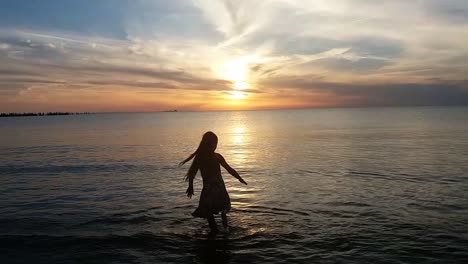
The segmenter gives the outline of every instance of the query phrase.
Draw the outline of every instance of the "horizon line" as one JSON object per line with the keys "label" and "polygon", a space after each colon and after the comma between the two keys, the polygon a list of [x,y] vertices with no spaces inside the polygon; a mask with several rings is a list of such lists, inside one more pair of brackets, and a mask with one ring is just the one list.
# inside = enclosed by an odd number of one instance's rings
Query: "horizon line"
{"label": "horizon line", "polygon": [[230,110],[226,109],[214,110],[183,110],[173,109],[178,111],[168,110],[146,111],[35,111],[13,112],[0,112],[0,114],[15,114],[34,113],[32,114],[41,113],[72,113],[101,114],[106,114],[145,113],[170,113],[172,114],[177,113],[218,112],[240,112],[263,111],[279,111],[302,110],[327,109],[347,109],[370,108],[413,108],[436,107],[444,108],[451,107],[468,107],[468,105],[459,104],[461,105],[403,105],[397,106],[399,105],[365,106],[337,106],[315,107],[308,107],[286,108],[252,109],[238,109]]}

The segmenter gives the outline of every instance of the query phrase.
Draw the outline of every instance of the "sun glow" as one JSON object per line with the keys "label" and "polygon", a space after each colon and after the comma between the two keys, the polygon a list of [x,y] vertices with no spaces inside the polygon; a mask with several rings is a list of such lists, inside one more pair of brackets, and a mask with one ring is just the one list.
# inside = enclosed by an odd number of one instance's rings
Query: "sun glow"
{"label": "sun glow", "polygon": [[229,97],[232,99],[238,100],[243,99],[246,97],[246,93],[239,91],[231,91],[229,92],[231,96]]}
{"label": "sun glow", "polygon": [[243,127],[235,127],[233,130],[233,139],[234,143],[238,144],[242,144],[244,141],[245,128]]}
{"label": "sun glow", "polygon": [[237,100],[244,99],[248,93],[240,91],[250,88],[248,77],[249,73],[249,65],[256,60],[256,56],[244,56],[224,63],[215,68],[216,73],[223,79],[232,82],[232,87],[233,91],[228,92],[231,94],[230,98]]}
{"label": "sun glow", "polygon": [[227,80],[235,82],[245,82],[247,74],[247,68],[245,64],[234,61],[235,62],[230,62],[224,65],[223,66],[221,70],[222,71],[221,73],[223,77]]}
{"label": "sun glow", "polygon": [[247,82],[243,81],[236,81],[233,86],[234,89],[241,90],[249,88],[249,84]]}

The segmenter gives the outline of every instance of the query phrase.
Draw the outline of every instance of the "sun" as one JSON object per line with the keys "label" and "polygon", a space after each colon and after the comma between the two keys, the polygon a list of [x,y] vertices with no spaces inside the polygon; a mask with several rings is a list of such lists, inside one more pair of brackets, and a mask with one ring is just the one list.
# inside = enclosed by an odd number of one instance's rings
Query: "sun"
{"label": "sun", "polygon": [[225,62],[218,66],[215,70],[219,76],[223,79],[232,82],[232,89],[237,91],[231,92],[233,99],[243,99],[246,93],[236,92],[250,88],[248,77],[249,73],[249,64],[251,64],[253,60],[253,56],[245,56]]}
{"label": "sun", "polygon": [[247,70],[246,65],[241,64],[237,62],[231,62],[224,65],[223,73],[222,74],[226,80],[227,80],[235,82],[242,82],[246,80],[247,72]]}
{"label": "sun", "polygon": [[236,81],[235,83],[234,81],[233,87],[234,89],[239,90],[247,89],[249,86],[249,84],[247,82],[243,81]]}
{"label": "sun", "polygon": [[245,92],[237,91],[230,91],[229,94],[230,94],[230,98],[236,100],[238,100],[245,99],[246,95],[246,93]]}

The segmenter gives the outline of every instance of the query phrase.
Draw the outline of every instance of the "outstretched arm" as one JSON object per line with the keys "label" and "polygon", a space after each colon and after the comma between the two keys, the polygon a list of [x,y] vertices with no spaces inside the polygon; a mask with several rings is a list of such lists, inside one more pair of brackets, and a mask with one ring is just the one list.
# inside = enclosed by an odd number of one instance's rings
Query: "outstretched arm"
{"label": "outstretched arm", "polygon": [[198,170],[198,163],[195,161],[194,161],[191,166],[186,176],[186,181],[190,182],[189,183],[189,185],[186,191],[187,196],[190,198],[192,197],[194,193],[193,184],[194,179]]}
{"label": "outstretched arm", "polygon": [[193,178],[189,178],[189,185],[186,191],[187,196],[190,198],[192,197],[194,193],[193,184]]}
{"label": "outstretched arm", "polygon": [[224,157],[220,154],[218,154],[220,163],[228,172],[229,173],[236,178],[242,183],[246,185],[248,185],[247,184],[238,173],[235,169],[234,169],[225,161]]}

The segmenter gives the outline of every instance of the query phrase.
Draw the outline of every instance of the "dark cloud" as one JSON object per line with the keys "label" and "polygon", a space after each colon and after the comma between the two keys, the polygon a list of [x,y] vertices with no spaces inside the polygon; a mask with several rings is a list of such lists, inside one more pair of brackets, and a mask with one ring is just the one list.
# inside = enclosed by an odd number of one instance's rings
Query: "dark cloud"
{"label": "dark cloud", "polygon": [[161,70],[147,68],[143,67],[133,66],[123,66],[100,64],[94,65],[80,66],[78,67],[70,66],[71,69],[88,72],[114,75],[119,74],[123,74],[148,77],[175,81],[183,83],[195,83],[202,82],[202,80],[198,78],[194,77],[187,73],[183,71]]}
{"label": "dark cloud", "polygon": [[56,43],[50,43],[43,40],[13,37],[0,37],[0,43],[8,44],[8,48],[0,51],[0,56],[21,58],[31,60],[46,60],[50,62],[53,61],[63,61],[68,60],[69,56],[62,47],[58,47]]}
{"label": "dark cloud", "polygon": [[448,1],[448,0],[444,1],[436,0],[427,0],[422,3],[425,9],[429,15],[434,15],[446,21],[453,23],[460,23],[464,24],[468,23],[468,2],[465,0],[452,0]]}
{"label": "dark cloud", "polygon": [[142,82],[134,81],[112,80],[102,80],[100,81],[90,81],[83,83],[86,84],[96,86],[109,86],[107,85],[114,86],[133,87],[146,88],[150,88],[169,89],[175,89],[180,87],[170,83],[160,82]]}
{"label": "dark cloud", "polygon": [[395,106],[410,106],[414,105],[418,106],[433,105],[468,105],[468,88],[459,85],[441,84],[391,84],[389,85],[381,85],[369,88],[353,88],[361,97],[366,98],[366,104],[376,106],[382,105]]}
{"label": "dark cloud", "polygon": [[4,83],[0,82],[0,94],[6,94],[10,95],[12,94],[16,94],[17,91],[21,89],[27,88],[25,84],[15,83]]}
{"label": "dark cloud", "polygon": [[274,34],[276,33],[259,33],[252,41],[253,47],[260,42],[267,40],[273,40],[275,44],[273,55],[307,55],[316,54],[328,51],[332,49],[341,48],[350,48],[350,52],[363,56],[371,56],[387,58],[395,58],[400,57],[404,50],[404,45],[401,41],[397,39],[372,36],[361,36],[361,37],[343,40],[336,39],[331,36],[329,38],[304,36],[292,36],[286,33]]}
{"label": "dark cloud", "polygon": [[[4,67],[0,68],[0,77],[4,75],[7,76],[40,76],[40,75],[33,71],[26,70],[13,68],[7,69],[9,68],[2,68]],[[0,80],[2,80],[1,78]]]}
{"label": "dark cloud", "polygon": [[[0,42],[6,44],[7,48],[1,51],[0,58],[1,65],[0,70],[0,82],[6,83],[31,84],[64,83],[55,79],[66,79],[70,87],[74,84],[83,85],[113,85],[148,88],[211,90],[227,90],[233,85],[229,81],[203,77],[194,75],[183,70],[173,70],[132,65],[132,62],[138,63],[135,58],[129,57],[127,62],[113,63],[101,63],[107,59],[112,61],[116,51],[114,48],[111,55],[104,49],[95,49],[89,44],[80,40],[59,41],[51,37],[54,43],[49,43],[46,35],[36,34],[30,34],[32,38],[27,38],[28,34],[18,35],[11,34],[0,37]],[[122,59],[127,58],[128,54],[121,54]],[[45,78],[31,78],[40,76]],[[15,79],[11,77],[21,76]],[[135,81],[141,80],[146,82]]]}
{"label": "dark cloud", "polygon": [[[125,80],[115,80],[107,79],[105,80],[96,80],[88,81],[81,83],[81,85],[88,86],[111,86],[132,87],[143,88],[166,89],[174,89],[197,90],[202,90],[225,91],[232,91],[232,87],[224,85],[218,86],[189,85],[180,85],[174,83],[162,82],[148,82]],[[243,90],[243,92],[252,93],[260,93],[260,90],[248,89]]]}
{"label": "dark cloud", "polygon": [[[100,82],[106,82],[110,84],[116,79],[122,78],[126,78],[130,80],[141,78],[143,77],[158,80],[162,80],[174,82],[180,86],[187,86],[194,85],[207,86],[207,90],[217,87],[223,87],[231,85],[231,82],[224,80],[198,77],[181,70],[175,70],[155,69],[138,66],[115,65],[99,63],[78,64],[66,63],[62,64],[46,63],[31,63],[27,65],[18,62],[19,65],[40,71],[45,75],[64,75],[69,76],[69,79],[75,79],[80,77],[85,78],[93,78],[93,81]],[[16,70],[0,69],[0,74],[28,75],[35,75],[35,70]],[[175,87],[173,84],[171,87]]]}
{"label": "dark cloud", "polygon": [[270,77],[275,75],[280,70],[289,66],[288,64],[275,65],[271,65],[262,63],[260,64],[251,65],[250,70],[252,75],[255,75],[262,78]]}
{"label": "dark cloud", "polygon": [[392,58],[399,57],[402,53],[404,51],[404,47],[402,42],[398,40],[389,38],[369,37],[362,37],[348,42],[351,47],[351,51],[357,54],[368,56],[375,56],[388,58]]}
{"label": "dark cloud", "polygon": [[228,81],[216,79],[209,79],[195,76],[184,71],[180,70],[176,70],[154,69],[145,67],[128,65],[115,65],[99,63],[95,63],[93,64],[75,65],[71,64],[65,65],[43,65],[42,67],[48,68],[56,72],[60,72],[60,71],[75,75],[100,77],[104,79],[113,79],[124,76],[128,78],[146,77],[154,79],[171,81],[179,83],[181,85],[195,85],[218,86],[225,86],[231,83]]}
{"label": "dark cloud", "polygon": [[45,79],[33,78],[27,77],[23,77],[25,78],[2,78],[0,79],[0,83],[8,83],[12,84],[16,83],[21,84],[62,84],[67,82],[62,81],[58,81]]}
{"label": "dark cloud", "polygon": [[[66,84],[68,88],[74,85],[87,86],[113,86],[166,89],[219,90],[217,91],[231,90],[232,83],[230,81],[215,79],[209,79],[195,76],[186,72],[147,68],[134,66],[124,66],[108,65],[99,63],[82,65],[58,64],[33,64],[25,65],[20,62],[15,66],[21,66],[28,67],[24,70],[18,69],[4,69],[0,68],[0,84],[16,84],[20,85],[19,87],[36,84]],[[34,69],[41,71],[43,75],[38,75]],[[148,79],[144,81],[140,81],[141,78]],[[254,89],[248,92],[255,92]]]}
{"label": "dark cloud", "polygon": [[334,48],[346,47],[347,43],[337,40],[324,38],[314,37],[300,37],[296,36],[292,37],[284,36],[279,36],[275,38],[276,42],[276,46],[275,51],[278,55],[288,55],[293,54],[304,55],[321,53]]}
{"label": "dark cloud", "polygon": [[307,64],[337,71],[352,72],[370,72],[375,71],[392,63],[388,61],[380,59],[362,58],[364,59],[351,60],[343,58],[326,58],[322,59],[316,60]]}
{"label": "dark cloud", "polygon": [[262,86],[267,87],[290,89],[298,89],[307,92],[332,93],[338,100],[341,98],[357,98],[354,102],[355,106],[409,106],[413,105],[417,106],[434,105],[448,106],[455,105],[468,105],[468,81],[452,81],[428,83],[429,84],[419,83],[397,83],[375,84],[341,83],[325,82],[314,77],[308,79],[293,77],[288,78],[279,78],[262,83]]}
{"label": "dark cloud", "polygon": [[30,48],[35,45],[33,45],[31,40],[25,37],[20,37],[22,38],[17,37],[5,36],[0,36],[0,42],[7,44],[11,47],[22,48]]}

